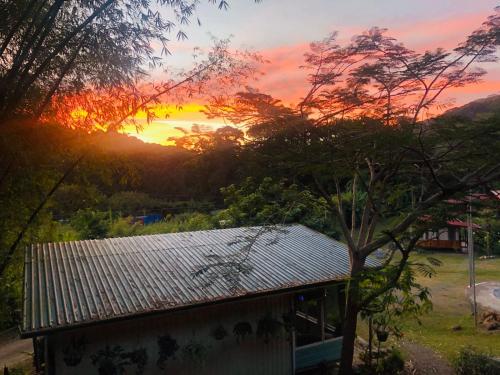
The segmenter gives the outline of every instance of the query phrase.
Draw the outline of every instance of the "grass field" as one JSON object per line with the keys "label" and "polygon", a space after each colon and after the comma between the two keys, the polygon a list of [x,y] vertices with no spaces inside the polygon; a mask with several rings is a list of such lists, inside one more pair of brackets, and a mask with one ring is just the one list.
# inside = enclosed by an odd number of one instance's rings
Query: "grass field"
{"label": "grass field", "polygon": [[[460,347],[470,345],[476,348],[490,353],[496,356],[500,356],[500,331],[489,332],[480,327],[475,333],[470,305],[465,294],[465,289],[468,284],[468,259],[466,255],[458,254],[451,254],[435,253],[431,255],[444,263],[437,270],[437,275],[431,279],[422,277],[420,281],[430,288],[432,295],[433,311],[421,317],[422,325],[413,320],[408,320],[403,323],[403,331],[406,337],[431,348],[450,359],[455,356]],[[500,281],[500,258],[486,260],[476,260],[476,282],[493,281]],[[451,327],[460,325],[462,330],[454,331]],[[418,254],[414,258],[423,257],[425,255]]]}

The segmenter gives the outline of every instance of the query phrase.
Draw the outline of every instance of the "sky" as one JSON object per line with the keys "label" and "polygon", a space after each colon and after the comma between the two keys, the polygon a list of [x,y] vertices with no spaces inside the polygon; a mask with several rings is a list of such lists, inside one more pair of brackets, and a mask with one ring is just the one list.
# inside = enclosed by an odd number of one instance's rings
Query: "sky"
{"label": "sky", "polygon": [[[249,0],[231,0],[229,9],[224,11],[202,0],[197,12],[201,26],[194,20],[184,30],[190,39],[180,42],[172,42],[170,48],[172,55],[168,57],[167,65],[176,68],[190,68],[192,47],[209,48],[212,36],[219,38],[231,37],[231,47],[239,49],[249,49],[260,53],[270,62],[263,67],[265,75],[251,85],[288,103],[295,103],[303,96],[307,86],[305,72],[299,67],[310,42],[323,39],[333,31],[339,31],[339,41],[349,41],[351,37],[375,26],[388,29],[390,34],[412,49],[422,51],[439,47],[452,48],[462,41],[488,17],[499,4],[498,0],[353,0],[346,1],[334,0],[263,0],[259,3]],[[208,125],[215,127],[223,125],[222,120],[207,120],[201,112],[199,103],[186,103],[182,112],[172,108],[169,119],[159,119],[144,127],[143,131],[137,134],[134,127],[125,128],[125,132],[148,142],[167,144],[170,136],[182,135],[175,127],[190,128],[193,123]],[[461,105],[473,100],[495,94],[500,94],[500,64],[484,64],[483,68],[489,71],[481,83],[450,91],[447,98],[453,100],[456,105]]]}

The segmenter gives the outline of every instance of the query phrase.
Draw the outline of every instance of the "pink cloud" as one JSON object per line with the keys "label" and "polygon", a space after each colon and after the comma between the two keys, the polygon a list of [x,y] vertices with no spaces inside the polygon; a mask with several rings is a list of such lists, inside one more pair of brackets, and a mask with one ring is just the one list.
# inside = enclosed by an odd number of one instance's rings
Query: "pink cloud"
{"label": "pink cloud", "polygon": [[[288,103],[295,103],[303,97],[308,88],[307,81],[308,72],[300,67],[304,62],[304,53],[309,52],[309,44],[301,42],[296,44],[281,46],[261,51],[262,55],[271,62],[262,68],[265,74],[256,85],[262,91],[270,94]],[[470,33],[479,27],[486,19],[488,14],[478,13],[456,18],[427,20],[414,23],[410,25],[402,25],[394,27],[388,30],[388,35],[395,37],[409,48],[422,52],[440,47],[452,49],[465,39]],[[498,82],[500,75],[494,72],[486,76],[486,82],[453,90],[449,93],[458,96],[467,93],[469,97],[473,92],[478,97],[488,95],[492,93],[497,93],[499,89]],[[339,43],[344,44],[353,36],[364,31],[351,28],[339,30]],[[484,66],[488,70],[494,67]]]}

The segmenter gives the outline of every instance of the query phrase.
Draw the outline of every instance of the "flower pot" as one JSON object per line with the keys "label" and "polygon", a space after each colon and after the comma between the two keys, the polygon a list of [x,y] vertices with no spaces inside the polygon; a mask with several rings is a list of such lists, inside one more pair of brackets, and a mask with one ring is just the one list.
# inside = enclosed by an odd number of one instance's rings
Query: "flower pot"
{"label": "flower pot", "polygon": [[387,341],[389,334],[389,332],[385,331],[380,331],[378,330],[376,331],[377,339],[379,342],[383,342]]}

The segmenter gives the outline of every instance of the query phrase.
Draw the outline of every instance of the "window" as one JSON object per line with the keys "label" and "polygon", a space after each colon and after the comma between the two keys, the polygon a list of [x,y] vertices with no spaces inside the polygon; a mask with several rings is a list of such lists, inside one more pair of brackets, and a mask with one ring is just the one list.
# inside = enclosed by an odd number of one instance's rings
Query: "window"
{"label": "window", "polygon": [[344,308],[343,286],[339,284],[334,286],[296,294],[295,299],[295,320],[296,346],[299,347],[341,336],[342,319]]}

